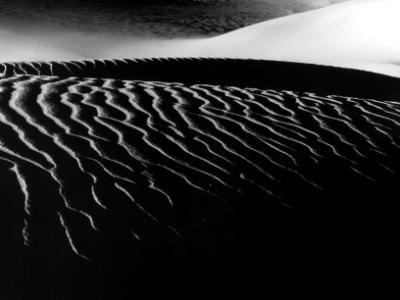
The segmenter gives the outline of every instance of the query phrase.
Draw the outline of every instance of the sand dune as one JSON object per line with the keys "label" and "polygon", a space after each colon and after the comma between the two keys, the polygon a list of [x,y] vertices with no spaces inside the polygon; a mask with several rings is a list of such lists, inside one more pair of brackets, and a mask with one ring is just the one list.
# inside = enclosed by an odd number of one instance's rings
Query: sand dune
{"label": "sand dune", "polygon": [[[394,210],[393,195],[396,190],[400,169],[400,106],[399,101],[351,97],[344,94],[329,95],[311,90],[304,92],[293,90],[300,73],[291,81],[287,78],[284,89],[271,88],[268,82],[257,82],[258,74],[244,73],[257,87],[200,82],[192,83],[141,80],[133,78],[115,79],[96,77],[73,77],[73,63],[64,65],[60,64],[2,65],[4,74],[0,80],[0,172],[3,197],[0,205],[2,246],[2,275],[6,274],[4,293],[10,299],[94,299],[126,299],[162,294],[183,295],[196,291],[200,294],[228,295],[278,291],[289,284],[312,282],[320,284],[350,262],[362,274],[364,257],[359,250],[369,256],[368,243],[375,242],[385,249],[391,231],[385,226]],[[353,90],[365,90],[361,75],[369,73],[327,69],[338,78],[354,77]],[[171,78],[187,79],[188,75],[159,61],[155,69],[168,71]],[[95,75],[96,65],[76,63],[75,69]],[[302,66],[303,74],[313,74],[312,66]],[[141,63],[125,61],[133,69]],[[274,63],[268,68],[263,63],[265,73],[274,69]],[[176,63],[188,67],[191,63],[184,60]],[[263,268],[263,277],[256,272],[257,268]],[[119,63],[110,61],[102,64],[111,66]],[[302,274],[303,267],[314,272]],[[324,77],[315,86],[324,86]],[[71,74],[63,76],[69,65]],[[382,76],[382,82],[393,79]]]}
{"label": "sand dune", "polygon": [[245,87],[284,89],[290,86],[292,90],[307,92],[311,91],[328,94],[339,94],[363,98],[375,98],[383,100],[397,100],[400,96],[398,89],[399,82],[397,78],[368,72],[300,63],[281,62],[264,60],[203,58],[156,58],[154,59],[134,59],[92,60],[27,62],[17,63],[0,63],[0,75],[6,76],[23,75],[39,75],[65,77],[109,78],[118,79],[181,82],[187,84],[205,83],[209,84],[230,85]]}
{"label": "sand dune", "polygon": [[8,1],[0,0],[0,20],[13,19],[20,23],[28,22],[35,27],[39,23],[52,27],[56,25],[66,30],[75,30],[83,32],[137,35],[144,37],[151,36],[163,38],[205,37],[225,33],[246,26],[296,12],[305,11],[345,0],[242,0],[208,0],[204,1],[172,0],[141,1],[133,0],[129,1],[119,0],[82,1],[66,0],[62,1],[40,0],[34,2],[27,0],[20,0]]}
{"label": "sand dune", "polygon": [[[387,16],[397,5],[393,0],[379,1],[353,1],[310,13],[293,16],[249,27],[217,38],[187,41],[165,41],[165,47],[155,47],[148,41],[135,44],[123,38],[60,32],[49,37],[7,30],[0,32],[4,57],[16,60],[37,59],[42,62],[0,63],[0,237],[0,297],[5,299],[118,300],[156,297],[248,297],[278,293],[298,296],[301,292],[348,290],[347,283],[358,292],[353,278],[360,278],[364,285],[387,273],[384,269],[397,255],[397,198],[400,169],[400,79],[373,73],[305,64],[262,60],[205,59],[197,58],[135,60],[130,58],[146,56],[240,56],[278,59],[353,67],[396,75],[396,40],[386,30],[398,22],[389,17],[358,40],[354,38],[366,29],[367,16],[378,11]],[[313,32],[309,30],[313,22],[319,24]],[[283,51],[282,36],[287,37],[286,43]],[[285,31],[277,37],[271,33]],[[381,43],[370,43],[374,37]]]}
{"label": "sand dune", "polygon": [[400,25],[396,13],[400,8],[400,3],[396,0],[353,0],[312,11],[272,20],[246,27],[217,37],[204,39],[165,40],[157,38],[151,39],[132,34],[115,34],[69,31],[64,28],[51,27],[35,28],[36,25],[2,25],[3,30],[0,35],[0,61],[101,59],[165,57],[211,57],[250,58],[310,63],[368,70],[394,76],[400,76],[398,67],[400,46],[396,31]]}
{"label": "sand dune", "polygon": [[395,0],[356,0],[338,4],[325,8],[265,22],[247,27],[209,40],[199,51],[199,55],[204,56],[269,59],[311,63],[348,67],[379,72],[395,76],[400,76],[400,72],[397,66],[399,59],[400,41],[397,36],[397,30],[400,26],[400,22],[395,13],[400,10],[400,2]]}
{"label": "sand dune", "polygon": [[[400,71],[398,67],[400,48],[400,41],[397,37],[397,30],[400,26],[400,22],[395,13],[400,10],[400,2],[395,0],[353,0],[312,11],[280,18],[253,25],[213,38],[195,41],[177,46],[172,56],[213,57],[248,58],[310,63],[366,70],[399,77]],[[122,57],[126,56],[133,47],[116,45],[111,51]],[[167,55],[171,55],[167,48]]]}

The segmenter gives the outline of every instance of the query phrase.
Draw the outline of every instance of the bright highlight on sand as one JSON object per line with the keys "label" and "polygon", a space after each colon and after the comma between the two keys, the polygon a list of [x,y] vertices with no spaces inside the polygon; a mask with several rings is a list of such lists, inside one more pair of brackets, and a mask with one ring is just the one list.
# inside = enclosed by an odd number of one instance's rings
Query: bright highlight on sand
{"label": "bright highlight on sand", "polygon": [[400,10],[400,2],[396,0],[352,0],[315,10],[272,20],[246,27],[214,38],[173,40],[146,39],[142,37],[126,35],[119,36],[108,34],[73,32],[67,32],[63,29],[51,28],[33,29],[29,32],[2,25],[0,33],[0,60],[4,62],[12,61],[102,59],[165,57],[192,57],[247,58],[299,62],[345,67],[372,71],[400,77],[400,71],[397,64],[400,60],[400,40],[396,31],[400,28],[400,20],[397,15]]}
{"label": "bright highlight on sand", "polygon": [[[11,3],[37,4],[30,0],[0,1],[0,300],[109,300],[202,298],[249,299],[278,294],[286,296],[350,292],[359,294],[363,287],[392,281],[393,262],[398,261],[398,187],[400,179],[400,43],[398,35],[400,0],[98,0],[93,3],[109,4],[105,13],[96,14],[101,20],[107,12],[119,19],[114,21],[100,20],[101,26],[91,31],[78,17],[83,17],[94,27],[99,23],[91,18],[97,13],[89,0],[60,0],[62,6],[54,15],[55,0],[37,0],[42,8],[16,10],[27,14],[22,23],[4,19],[2,15]],[[168,22],[167,14],[158,15],[163,21],[123,32],[122,27],[141,23],[132,19],[128,9],[121,13],[128,3],[142,3],[150,14],[160,14],[151,3],[185,12],[187,5],[191,7],[190,14],[174,16],[172,21],[180,21],[186,33],[193,29],[186,23],[193,12],[198,13],[200,26],[214,33],[226,32],[211,38],[202,30],[201,38],[159,39],[178,35],[177,31],[150,39],[150,31]],[[249,6],[253,23],[244,23],[234,5],[255,2],[296,11],[296,3],[341,4],[256,24],[254,13],[259,7]],[[229,21],[229,11],[221,19],[203,18],[202,11],[219,17],[219,10],[209,11],[210,2],[222,9],[226,2],[239,17]],[[394,77],[347,68],[367,70],[398,76]],[[76,9],[82,3],[87,3],[88,11]],[[140,28],[148,28],[148,32],[139,35]],[[144,18],[148,16],[140,10],[135,12]],[[38,16],[50,19],[35,22]],[[204,3],[201,11],[194,3]]]}

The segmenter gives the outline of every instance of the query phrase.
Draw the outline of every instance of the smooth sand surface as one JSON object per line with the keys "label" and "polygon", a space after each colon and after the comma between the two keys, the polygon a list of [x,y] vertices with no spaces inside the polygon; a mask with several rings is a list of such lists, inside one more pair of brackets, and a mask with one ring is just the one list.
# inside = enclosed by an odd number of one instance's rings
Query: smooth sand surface
{"label": "smooth sand surface", "polygon": [[207,41],[201,49],[199,55],[221,57],[225,56],[241,58],[256,58],[311,63],[347,67],[373,71],[396,76],[400,76],[400,70],[397,65],[400,61],[400,39],[398,33],[400,26],[400,20],[397,14],[400,10],[400,2],[396,0],[354,0],[313,11],[282,18],[250,26]]}
{"label": "smooth sand surface", "polygon": [[2,24],[0,34],[0,60],[5,61],[46,60],[60,60],[102,58],[192,57],[212,57],[251,58],[310,63],[346,67],[371,71],[400,77],[398,65],[400,61],[400,40],[397,33],[400,23],[397,13],[400,9],[400,2],[396,0],[353,0],[312,11],[289,16],[246,27],[214,38],[200,39],[170,40],[150,39],[136,36],[70,31],[55,27],[37,28],[33,25],[29,31],[24,27]]}

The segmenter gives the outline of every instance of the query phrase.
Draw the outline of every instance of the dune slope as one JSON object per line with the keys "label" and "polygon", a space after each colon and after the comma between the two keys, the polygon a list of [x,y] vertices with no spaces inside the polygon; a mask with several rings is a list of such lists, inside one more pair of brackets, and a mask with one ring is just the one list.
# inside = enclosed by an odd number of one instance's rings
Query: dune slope
{"label": "dune slope", "polygon": [[192,56],[209,56],[241,58],[252,58],[311,63],[346,67],[372,71],[396,76],[400,76],[398,65],[400,61],[400,41],[397,30],[400,26],[400,21],[396,14],[400,9],[400,2],[395,0],[353,0],[313,11],[281,18],[249,26],[195,45],[196,49],[190,48],[197,53]]}
{"label": "dune slope", "polygon": [[146,38],[134,34],[124,33],[118,34],[71,31],[64,28],[43,26],[39,28],[33,24],[2,24],[0,35],[0,61],[13,61],[103,59],[112,59],[162,57],[204,57],[262,59],[320,64],[367,70],[399,77],[400,43],[397,32],[400,25],[396,12],[400,10],[400,3],[396,0],[352,0],[307,12],[276,19],[253,25],[213,38],[172,39]]}
{"label": "dune slope", "polygon": [[[373,270],[398,253],[393,235],[397,229],[397,188],[400,171],[400,103],[394,99],[386,99],[386,90],[373,89],[374,98],[325,93],[309,85],[307,91],[296,90],[297,79],[313,70],[302,65],[303,74],[285,80],[285,87],[258,81],[258,73],[245,73],[248,86],[207,82],[206,78],[189,82],[183,70],[187,66],[194,75],[194,65],[184,61],[174,61],[175,67],[163,62],[149,62],[150,69],[168,73],[175,81],[141,79],[124,72],[123,79],[107,78],[107,68],[88,63],[3,65],[4,74],[0,80],[0,167],[2,198],[0,203],[1,269],[1,293],[8,299],[127,299],[155,296],[237,296],[285,294],[347,288],[347,281],[355,291],[354,277],[371,281],[386,272]],[[357,79],[368,73],[328,68],[323,76],[314,76],[314,86],[320,87],[336,78],[354,78],[352,92],[360,90],[365,93],[364,84]],[[212,63],[221,76],[224,69],[229,74],[232,70],[225,61]],[[126,61],[129,70],[141,69],[141,62]],[[381,83],[397,84],[398,79],[379,76]],[[268,67],[264,61],[264,74],[280,68],[273,63]],[[119,62],[107,61],[102,64],[112,69]]]}

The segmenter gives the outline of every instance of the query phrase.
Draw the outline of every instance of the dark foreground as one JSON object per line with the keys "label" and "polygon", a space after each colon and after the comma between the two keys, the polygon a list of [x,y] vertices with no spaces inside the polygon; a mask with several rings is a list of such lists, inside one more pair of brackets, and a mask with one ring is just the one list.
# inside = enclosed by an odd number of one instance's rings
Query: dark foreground
{"label": "dark foreground", "polygon": [[348,287],[357,290],[359,280],[363,280],[361,288],[385,274],[396,251],[397,199],[400,165],[400,125],[399,80],[370,73],[305,65],[259,61],[207,60],[165,60],[161,61],[138,61],[1,65],[5,75],[0,80],[0,180],[1,196],[0,295],[5,299],[137,299],[166,295],[178,297],[222,297],[259,295],[317,293],[321,290],[330,294]]}

